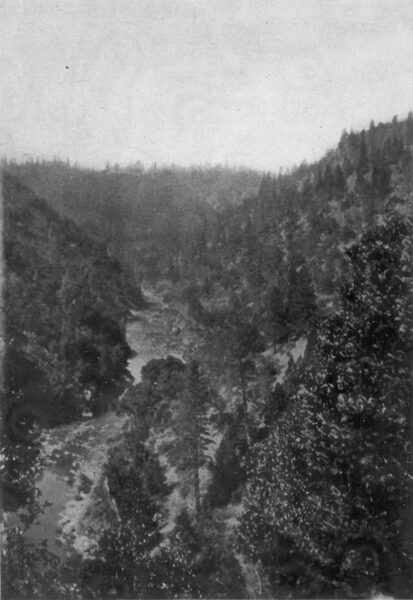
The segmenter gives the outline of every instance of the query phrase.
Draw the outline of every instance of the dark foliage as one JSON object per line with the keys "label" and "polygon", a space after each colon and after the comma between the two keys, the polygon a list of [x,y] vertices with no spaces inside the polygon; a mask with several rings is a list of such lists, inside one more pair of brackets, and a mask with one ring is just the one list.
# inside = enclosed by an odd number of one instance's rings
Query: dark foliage
{"label": "dark foliage", "polygon": [[376,584],[392,595],[408,595],[411,584],[411,504],[412,498],[411,415],[412,384],[411,380],[412,290],[412,243],[410,223],[397,214],[388,214],[385,223],[366,233],[360,242],[349,251],[349,275],[341,295],[341,309],[320,326],[313,352],[300,376],[301,385],[264,443],[257,447],[250,468],[250,506],[243,519],[242,532],[247,545],[270,573],[275,590],[282,591],[294,585],[297,595],[317,595],[324,593],[351,596],[368,593]]}
{"label": "dark foliage", "polygon": [[85,408],[97,412],[106,408],[113,392],[121,388],[128,379],[127,362],[131,352],[125,338],[125,323],[131,307],[141,304],[139,289],[133,291],[118,263],[95,244],[71,221],[64,221],[44,202],[7,173],[4,177],[4,226],[5,292],[4,300],[6,345],[3,364],[2,399],[4,460],[2,466],[4,486],[3,505],[8,509],[23,505],[33,498],[38,450],[36,439],[43,428],[78,417]]}
{"label": "dark foliage", "polygon": [[40,414],[52,421],[70,418],[79,413],[88,403],[83,392],[89,390],[91,408],[97,407],[111,387],[128,376],[127,366],[130,350],[125,339],[125,323],[130,307],[141,299],[138,289],[134,298],[119,264],[94,244],[70,221],[65,222],[41,200],[11,177],[4,175],[5,245],[6,276],[5,297],[6,335],[5,386],[8,396],[19,397],[19,405],[24,404],[33,415]]}
{"label": "dark foliage", "polygon": [[243,420],[243,415],[240,410],[238,414],[230,418],[230,422],[227,426],[222,439],[215,456],[215,460],[212,466],[212,478],[205,501],[205,505],[210,509],[225,506],[232,501],[236,501],[236,493],[240,493],[240,487],[245,483],[247,475],[246,470],[245,459],[248,451],[248,447]]}

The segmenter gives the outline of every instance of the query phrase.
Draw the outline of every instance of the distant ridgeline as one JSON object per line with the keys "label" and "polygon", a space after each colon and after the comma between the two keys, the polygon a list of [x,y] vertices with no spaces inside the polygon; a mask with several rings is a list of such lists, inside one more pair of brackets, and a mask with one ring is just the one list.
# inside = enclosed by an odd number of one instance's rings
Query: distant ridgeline
{"label": "distant ridgeline", "polygon": [[[232,321],[248,323],[265,334],[267,343],[280,343],[309,331],[316,318],[333,310],[337,292],[346,275],[346,251],[369,226],[381,223],[386,210],[392,207],[407,214],[412,211],[409,201],[413,183],[413,117],[411,112],[406,120],[374,125],[359,133],[343,133],[337,148],[330,151],[316,164],[303,164],[287,173],[274,176],[220,167],[202,169],[110,168],[100,172],[76,167],[60,161],[46,162],[6,163],[6,170],[16,176],[5,175],[6,258],[8,271],[7,298],[8,354],[17,353],[18,360],[8,361],[19,373],[8,372],[9,381],[34,381],[29,369],[34,369],[42,391],[50,385],[53,391],[38,393],[49,406],[74,412],[91,401],[80,399],[79,390],[89,389],[95,402],[124,373],[128,351],[124,336],[124,325],[131,299],[139,301],[139,291],[133,291],[120,264],[133,273],[135,286],[144,278],[172,280],[189,304],[195,317],[209,327]],[[16,182],[17,178],[49,203],[57,213]],[[72,218],[83,230],[67,219]]]}
{"label": "distant ridgeline", "polygon": [[110,394],[129,377],[127,366],[130,350],[125,338],[125,324],[130,309],[144,302],[139,289],[134,289],[116,259],[109,257],[104,247],[91,241],[85,233],[69,219],[64,219],[13,176],[5,172],[3,177],[4,199],[4,252],[6,272],[5,291],[6,353],[4,366],[6,399],[3,406],[7,430],[18,436],[37,421],[44,424],[63,422],[78,415],[85,409],[97,411],[104,407]]}
{"label": "distant ridgeline", "polygon": [[105,243],[113,255],[135,273],[137,283],[143,277],[156,281],[161,278],[172,279],[186,289],[193,302],[211,310],[230,302],[234,293],[245,307],[251,304],[263,327],[271,329],[275,341],[283,340],[291,333],[299,333],[317,309],[322,311],[331,309],[335,291],[342,276],[344,250],[358,239],[363,231],[381,218],[387,205],[404,202],[413,181],[413,117],[411,112],[406,120],[374,125],[359,133],[343,133],[337,148],[328,152],[319,162],[301,165],[290,172],[273,176],[245,170],[233,170],[222,167],[199,169],[170,168],[145,171],[141,168],[108,168],[101,172],[73,167],[63,162],[32,161],[21,165],[9,164],[8,169],[62,214],[71,217],[95,239]]}
{"label": "distant ridgeline", "polygon": [[80,168],[57,160],[52,162],[44,161],[34,161],[21,164],[8,163],[7,168],[62,215],[71,218],[79,225],[85,228],[92,238],[104,243],[113,254],[136,275],[138,282],[144,277],[154,280],[167,276],[178,277],[183,258],[191,248],[206,219],[214,214],[214,208],[241,202],[247,195],[257,194],[262,174],[247,170],[233,170],[222,167],[185,169],[176,167],[159,169],[155,167],[145,172],[139,168],[120,169],[108,167],[102,171]]}
{"label": "distant ridgeline", "polygon": [[337,149],[329,152],[320,162],[309,165],[303,164],[289,173],[263,177],[258,194],[235,206],[227,205],[209,216],[193,238],[186,255],[182,255],[180,272],[183,279],[191,284],[190,293],[195,303],[201,303],[206,310],[217,312],[223,305],[233,306],[235,301],[245,309],[244,320],[255,319],[262,330],[270,331],[274,342],[283,341],[291,335],[302,333],[316,314],[330,312],[334,305],[335,295],[345,275],[344,257],[347,250],[368,227],[381,222],[386,208],[395,207],[402,212],[413,211],[409,202],[413,181],[413,118],[411,113],[406,121],[376,126],[372,123],[369,129],[360,133],[343,133]]}

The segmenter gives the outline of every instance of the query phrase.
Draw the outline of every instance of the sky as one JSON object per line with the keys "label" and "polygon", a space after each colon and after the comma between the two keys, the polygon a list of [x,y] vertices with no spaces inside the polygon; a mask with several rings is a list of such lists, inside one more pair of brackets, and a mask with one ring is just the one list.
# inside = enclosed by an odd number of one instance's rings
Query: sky
{"label": "sky", "polygon": [[86,166],[102,168],[106,163],[125,165],[135,162],[186,165],[226,164],[272,171],[319,158],[337,143],[343,130],[367,128],[371,120],[388,122],[395,114],[402,120],[413,107],[413,4],[412,0],[5,0],[0,0],[0,155],[23,160],[31,156],[68,158]]}

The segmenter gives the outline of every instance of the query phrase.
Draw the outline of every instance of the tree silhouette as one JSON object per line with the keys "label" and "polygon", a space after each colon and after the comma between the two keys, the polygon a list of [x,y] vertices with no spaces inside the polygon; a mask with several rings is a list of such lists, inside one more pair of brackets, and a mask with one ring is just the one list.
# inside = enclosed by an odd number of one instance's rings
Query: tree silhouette
{"label": "tree silhouette", "polygon": [[170,423],[172,434],[171,440],[164,443],[162,447],[167,453],[169,461],[177,470],[183,479],[187,481],[192,488],[195,502],[195,510],[198,516],[202,511],[200,480],[200,469],[206,464],[208,459],[207,450],[211,440],[209,436],[208,419],[211,397],[208,384],[197,362],[193,360],[186,368],[182,376],[182,387],[179,392],[174,408]]}

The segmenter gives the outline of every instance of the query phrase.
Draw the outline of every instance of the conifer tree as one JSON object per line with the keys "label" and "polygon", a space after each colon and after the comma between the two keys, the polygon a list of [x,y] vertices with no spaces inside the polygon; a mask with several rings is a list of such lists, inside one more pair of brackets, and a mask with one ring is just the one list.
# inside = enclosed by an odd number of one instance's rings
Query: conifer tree
{"label": "conifer tree", "polygon": [[364,175],[368,172],[369,168],[368,150],[365,131],[363,130],[360,137],[359,155],[358,159],[357,168],[357,174],[360,182],[364,181]]}
{"label": "conifer tree", "polygon": [[195,510],[198,516],[202,511],[201,494],[200,469],[206,464],[208,457],[206,452],[210,442],[208,424],[208,413],[211,398],[208,385],[197,361],[192,361],[187,367],[183,375],[183,384],[175,407],[175,411],[171,421],[171,427],[173,434],[173,441],[164,443],[163,447],[166,452],[171,463],[184,480],[188,482],[193,492],[195,503]]}
{"label": "conifer tree", "polygon": [[338,193],[342,193],[345,191],[346,187],[346,183],[344,174],[342,169],[339,163],[337,163],[337,164],[334,171],[334,186],[336,190]]}
{"label": "conifer tree", "polygon": [[[412,540],[412,411],[411,351],[412,343],[412,224],[395,213],[389,213],[384,224],[371,229],[349,252],[349,275],[341,295],[341,309],[320,326],[311,359],[300,376],[300,386],[294,397],[290,399],[271,436],[256,448],[250,469],[250,502],[242,521],[241,533],[253,556],[266,564],[273,577],[274,585],[294,585],[294,590],[306,595],[332,593],[349,595],[366,594],[377,585],[391,595],[411,594]],[[288,563],[282,558],[287,548]]]}
{"label": "conifer tree", "polygon": [[377,145],[376,139],[377,135],[377,133],[375,125],[374,120],[371,120],[369,127],[368,134],[368,144],[370,152],[370,156],[371,156],[375,153]]}
{"label": "conifer tree", "polygon": [[327,194],[331,195],[333,191],[334,185],[334,180],[332,168],[330,163],[327,163],[324,173],[324,186],[327,193]]}
{"label": "conifer tree", "polygon": [[413,144],[413,112],[411,111],[410,111],[407,118],[406,125],[406,142],[407,146],[409,146]]}

